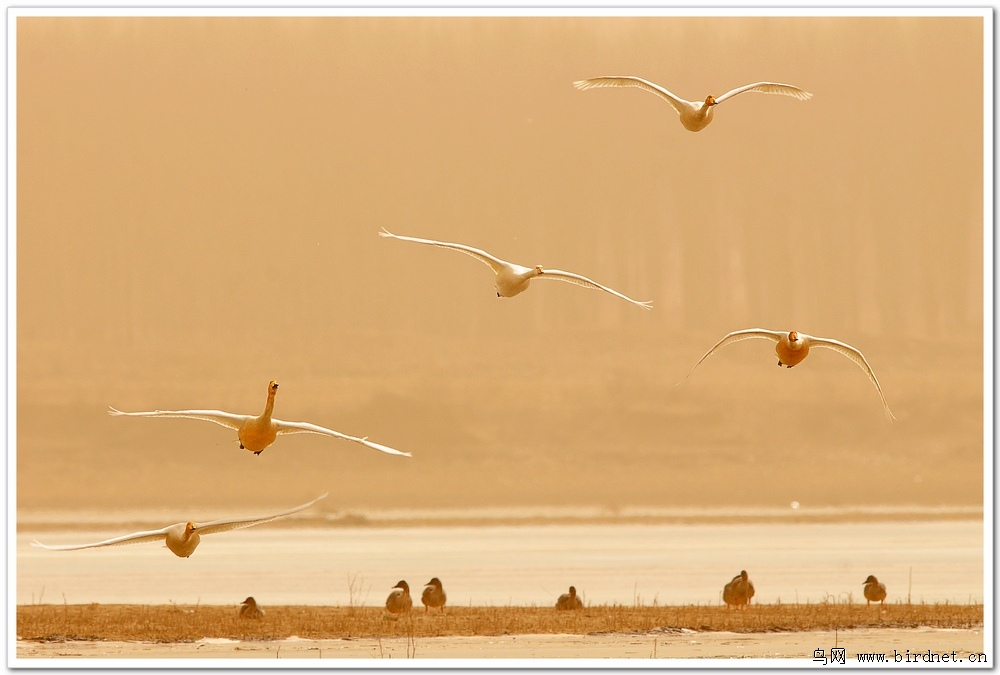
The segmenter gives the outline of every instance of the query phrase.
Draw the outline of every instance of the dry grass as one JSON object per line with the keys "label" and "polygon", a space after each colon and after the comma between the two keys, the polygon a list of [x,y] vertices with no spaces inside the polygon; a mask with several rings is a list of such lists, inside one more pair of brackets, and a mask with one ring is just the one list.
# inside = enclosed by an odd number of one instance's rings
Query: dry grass
{"label": "dry grass", "polygon": [[613,605],[588,607],[578,612],[560,612],[548,607],[449,607],[444,614],[415,611],[408,617],[388,618],[380,608],[362,607],[268,606],[264,620],[240,620],[237,606],[49,605],[22,605],[17,607],[17,638],[40,641],[84,640],[178,642],[209,638],[225,638],[241,640],[271,640],[296,636],[308,639],[463,636],[515,634],[558,634],[637,633],[648,631],[690,629],[700,631],[767,632],[845,629],[868,627],[903,628],[922,626],[945,628],[969,628],[983,626],[983,606],[942,604],[872,606],[832,603],[813,605],[756,605],[743,612],[716,606],[630,607]]}

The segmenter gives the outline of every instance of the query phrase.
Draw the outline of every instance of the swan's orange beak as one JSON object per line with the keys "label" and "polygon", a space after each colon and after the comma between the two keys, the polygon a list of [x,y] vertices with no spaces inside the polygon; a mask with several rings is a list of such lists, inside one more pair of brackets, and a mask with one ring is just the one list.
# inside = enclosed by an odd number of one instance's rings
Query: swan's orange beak
{"label": "swan's orange beak", "polygon": [[537,265],[538,266],[535,266],[536,273],[540,275],[544,273],[541,265]]}
{"label": "swan's orange beak", "polygon": [[798,333],[795,331],[791,331],[789,334],[789,340],[795,342],[798,338]]}
{"label": "swan's orange beak", "polygon": [[195,531],[196,527],[195,523],[191,522],[187,522],[185,530],[186,534],[190,534]]}
{"label": "swan's orange beak", "polygon": [[716,101],[712,95],[709,95],[706,99],[705,104],[706,102],[706,105],[712,106],[716,105]]}
{"label": "swan's orange beak", "polygon": [[278,388],[278,384],[276,381],[272,380],[269,384],[269,391],[272,392],[276,392],[277,388]]}

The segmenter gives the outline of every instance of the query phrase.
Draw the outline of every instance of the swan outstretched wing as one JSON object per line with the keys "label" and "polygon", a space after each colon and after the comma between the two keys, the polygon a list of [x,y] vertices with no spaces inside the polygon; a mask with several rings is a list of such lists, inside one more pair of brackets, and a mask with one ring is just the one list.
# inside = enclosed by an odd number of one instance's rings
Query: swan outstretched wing
{"label": "swan outstretched wing", "polygon": [[495,273],[499,274],[505,267],[509,267],[509,263],[493,256],[480,249],[461,244],[397,235],[393,234],[382,228],[382,230],[378,233],[380,237],[388,237],[408,241],[436,246],[460,251],[477,259],[491,267]]}
{"label": "swan outstretched wing", "polygon": [[807,100],[811,98],[812,94],[792,85],[772,82],[758,82],[733,89],[718,97],[715,97],[715,102],[718,104],[738,94],[745,92],[750,91],[791,96],[800,100]]}
{"label": "swan outstretched wing", "polygon": [[689,107],[694,104],[675,95],[666,89],[652,82],[636,76],[603,76],[573,82],[575,88],[582,90],[605,87],[632,87],[639,88],[659,96],[665,100],[679,113],[685,108]]}
{"label": "swan outstretched wing", "polygon": [[195,532],[202,535],[246,528],[269,522],[302,511],[328,496],[328,492],[324,492],[312,501],[281,512],[265,516],[234,519],[223,519],[195,525]]}
{"label": "swan outstretched wing", "polygon": [[124,412],[109,406],[109,415],[116,416],[125,416],[179,418],[187,418],[208,421],[233,429],[238,430],[243,422],[252,417],[247,415],[239,415],[216,410],[197,410],[163,411],[159,410],[147,412]]}
{"label": "swan outstretched wing", "polygon": [[143,531],[121,536],[95,543],[79,545],[55,545],[53,546],[45,545],[35,540],[31,542],[32,546],[39,547],[44,549],[60,551],[123,545],[154,541],[165,539],[169,527],[157,530],[147,531]]}
{"label": "swan outstretched wing", "polygon": [[721,348],[732,343],[748,339],[760,338],[773,340],[775,342],[779,342],[782,336],[787,333],[779,331],[772,331],[764,329],[753,328],[730,332],[707,352],[701,358],[682,381],[687,380],[697,367],[707,358]]}
{"label": "swan outstretched wing", "polygon": [[580,286],[602,290],[643,308],[647,309],[651,309],[652,305],[651,301],[636,301],[623,294],[581,275],[560,270],[543,268],[542,272],[535,278],[542,279],[548,278],[572,283]]}
{"label": "swan outstretched wing", "polygon": [[334,431],[330,429],[306,422],[290,422],[275,419],[271,420],[277,425],[277,434],[312,433],[331,436],[337,438],[358,443],[370,448],[389,454],[411,457],[411,453],[399,451],[390,447],[369,441],[365,438],[354,437]]}
{"label": "swan outstretched wing", "polygon": [[877,389],[884,407],[884,411],[887,418],[892,423],[896,418],[892,413],[887,403],[880,385],[874,373],[863,354],[857,349],[845,343],[833,339],[808,336],[802,336],[808,338],[811,347],[820,347],[834,350],[848,357],[864,370]]}

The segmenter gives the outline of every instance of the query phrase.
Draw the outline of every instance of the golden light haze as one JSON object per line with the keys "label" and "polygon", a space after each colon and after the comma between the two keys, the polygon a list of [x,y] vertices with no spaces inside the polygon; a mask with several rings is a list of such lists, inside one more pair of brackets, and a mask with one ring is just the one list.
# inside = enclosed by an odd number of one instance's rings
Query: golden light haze
{"label": "golden light haze", "polygon": [[[277,506],[329,489],[327,509],[536,505],[724,505],[981,504],[983,499],[983,26],[978,18],[570,18],[241,18],[19,17],[17,21],[17,502],[18,508]],[[410,460],[304,434],[288,438],[257,457],[238,449],[235,433],[197,421],[111,418],[107,406],[130,410],[206,408],[259,415],[269,379],[281,382],[275,417],[307,421],[413,453]],[[497,299],[488,268],[454,253],[381,240],[381,227],[400,234],[465,243],[510,260],[571,270],[654,305],[650,313],[594,290],[543,282],[513,299]],[[728,347],[675,388],[701,355],[727,332],[753,327],[794,329],[847,342],[865,353],[899,422],[891,426],[865,373],[837,354],[820,352],[792,371],[775,367],[772,347],[755,341]],[[665,102],[633,90],[577,91],[576,79],[638,74],[692,101],[758,80],[784,81],[814,93],[810,101],[748,93],[717,109],[713,123],[697,135],[685,131]]]}

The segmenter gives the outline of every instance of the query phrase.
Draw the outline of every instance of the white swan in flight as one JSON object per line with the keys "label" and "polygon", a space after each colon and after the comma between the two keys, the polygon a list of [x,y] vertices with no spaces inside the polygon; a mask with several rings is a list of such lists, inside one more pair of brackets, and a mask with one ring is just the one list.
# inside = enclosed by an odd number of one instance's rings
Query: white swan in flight
{"label": "white swan in flight", "polygon": [[260,416],[241,415],[215,410],[196,410],[133,412],[124,412],[109,406],[109,414],[115,416],[164,417],[189,418],[213,422],[237,431],[241,449],[246,449],[257,455],[274,442],[278,434],[312,433],[325,435],[362,444],[367,447],[389,454],[411,457],[411,453],[401,451],[360,438],[347,435],[316,425],[304,422],[291,422],[275,419],[271,417],[278,384],[273,380],[269,383],[266,403],[264,411]]}
{"label": "white swan in flight", "polygon": [[199,544],[201,536],[226,531],[251,527],[285,517],[308,508],[318,501],[326,497],[329,493],[325,492],[314,500],[288,510],[266,516],[237,519],[225,519],[199,524],[193,522],[179,523],[156,530],[138,532],[91,544],[77,545],[62,545],[50,546],[42,544],[36,540],[32,541],[31,545],[49,550],[60,551],[76,550],[89,548],[113,546],[165,540],[166,547],[177,556],[185,558],[190,557]]}
{"label": "white swan in flight", "polygon": [[886,401],[881,387],[874,373],[863,354],[857,349],[845,343],[833,339],[814,337],[795,331],[785,332],[754,328],[732,332],[725,336],[700,359],[685,379],[709,356],[722,347],[732,343],[748,339],[761,338],[776,341],[776,353],[779,367],[783,365],[790,368],[804,360],[812,347],[832,349],[848,357],[863,369],[877,389],[882,402],[887,419],[891,422],[895,419]]}
{"label": "white swan in flight", "polygon": [[650,81],[634,76],[606,76],[577,81],[573,83],[576,88],[582,90],[603,87],[636,87],[657,95],[667,101],[679,115],[680,121],[687,130],[697,132],[704,128],[712,121],[715,106],[738,94],[749,91],[785,95],[804,101],[811,98],[812,94],[792,85],[772,82],[758,82],[733,89],[718,97],[709,96],[703,101],[688,101],[678,97],[666,89]]}
{"label": "white swan in flight", "polygon": [[476,248],[464,245],[392,234],[383,228],[379,233],[379,237],[389,237],[401,240],[436,246],[460,251],[475,258],[488,265],[496,274],[495,288],[499,297],[513,297],[527,289],[532,278],[551,279],[572,283],[580,286],[602,290],[645,309],[652,309],[652,303],[648,301],[637,301],[581,275],[554,269],[543,269],[541,265],[530,268],[504,261]]}

